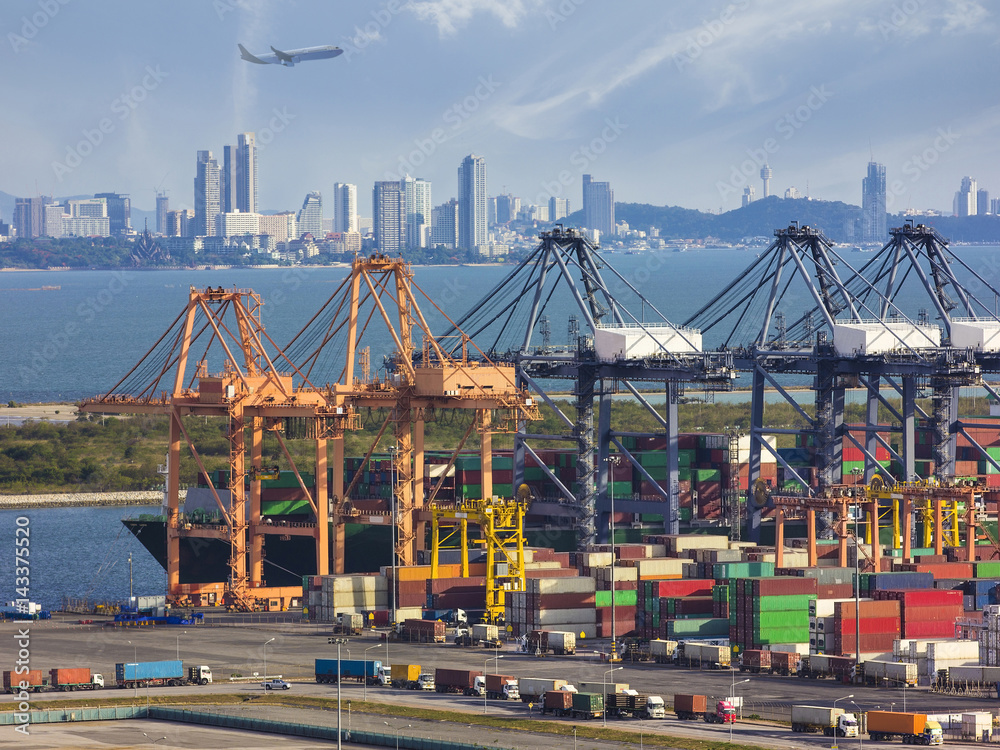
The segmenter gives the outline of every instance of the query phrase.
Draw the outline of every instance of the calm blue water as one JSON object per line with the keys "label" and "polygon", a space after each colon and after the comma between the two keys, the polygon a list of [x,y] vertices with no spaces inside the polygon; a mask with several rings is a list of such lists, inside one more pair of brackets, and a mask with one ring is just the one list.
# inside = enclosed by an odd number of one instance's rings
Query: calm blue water
{"label": "calm blue water", "polygon": [[165,591],[166,574],[145,549],[121,523],[122,518],[160,511],[158,506],[154,508],[130,507],[97,507],[8,510],[0,511],[0,548],[6,552],[0,556],[0,599],[5,603],[15,598],[15,532],[18,517],[28,518],[29,539],[30,599],[49,609],[59,607],[63,596],[85,598],[95,601],[126,600],[129,594],[129,552],[133,557],[132,570],[133,591],[137,595],[159,595]]}
{"label": "calm blue water", "polygon": [[[313,269],[243,269],[221,270],[0,272],[0,401],[43,402],[74,400],[106,392],[135,365],[185,308],[189,287],[224,286],[255,290],[264,300],[262,319],[268,333],[278,346],[284,346],[327,301],[346,274],[345,268]],[[682,323],[756,258],[750,250],[712,249],[679,253],[659,251],[633,255],[612,254],[606,257],[628,282],[637,287],[671,322]],[[455,320],[510,271],[507,266],[431,267],[414,267],[415,282],[442,311],[416,294],[434,332],[444,329],[442,313]],[[961,247],[954,251],[994,286],[1000,286],[1000,252],[994,247]],[[564,341],[568,317],[578,312],[571,298],[555,297],[549,314],[554,342]],[[371,327],[364,344],[372,347],[372,368],[379,366],[391,343],[379,325]],[[624,291],[626,285],[605,268],[605,278],[611,288]],[[847,252],[843,255],[849,263],[859,264],[871,257],[867,254]],[[915,297],[910,315],[930,304],[924,299]],[[712,332],[705,337],[706,348],[718,345]],[[802,294],[797,300],[803,307],[813,302]],[[970,277],[961,267],[955,271],[960,278]],[[633,309],[637,318],[649,313]]]}

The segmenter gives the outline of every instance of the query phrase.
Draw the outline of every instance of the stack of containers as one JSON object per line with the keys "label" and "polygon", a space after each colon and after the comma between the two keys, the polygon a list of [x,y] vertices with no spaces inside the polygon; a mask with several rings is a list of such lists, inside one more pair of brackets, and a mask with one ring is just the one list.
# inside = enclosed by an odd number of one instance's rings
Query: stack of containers
{"label": "stack of containers", "polygon": [[319,578],[319,588],[311,588],[306,594],[310,620],[322,622],[332,622],[338,613],[362,613],[377,610],[386,610],[389,605],[389,595],[388,582],[384,577],[376,575],[335,575],[331,576],[312,576],[312,586]]}
{"label": "stack of containers", "polygon": [[854,601],[853,597],[844,597],[842,598],[819,598],[809,603],[810,625],[810,653],[817,654],[823,654],[832,653],[833,643],[835,626],[834,617],[835,603],[842,601]]}
{"label": "stack of containers", "polygon": [[799,647],[807,649],[809,641],[809,602],[816,599],[816,579],[792,577],[731,578],[729,585],[730,616],[730,643],[739,645],[742,650],[760,648],[777,644],[794,644],[797,651]]}
{"label": "stack of containers", "polygon": [[596,637],[596,592],[594,578],[580,576],[575,578],[533,579],[526,580],[526,593],[521,633],[533,630],[546,630],[569,631],[591,638]]}
{"label": "stack of containers", "polygon": [[485,609],[486,603],[485,598],[486,576],[426,579],[426,606],[431,609]]}
{"label": "stack of containers", "polygon": [[648,580],[639,582],[637,592],[636,628],[641,638],[650,639],[662,638],[665,631],[664,623],[661,619],[661,600],[669,597],[698,596],[710,595],[715,581],[700,579],[683,579],[681,580]]}
{"label": "stack of containers", "polygon": [[679,619],[703,619],[714,615],[713,607],[714,601],[712,596],[687,596],[683,597],[665,597],[660,599],[660,621]]}
{"label": "stack of containers", "polygon": [[722,509],[722,477],[720,468],[693,469],[694,489],[697,494],[697,519],[717,519],[721,517]]}
{"label": "stack of containers", "polygon": [[983,611],[982,619],[984,627],[979,632],[979,655],[980,663],[985,666],[1000,666],[1000,605],[989,605]]}
{"label": "stack of containers", "polygon": [[982,611],[987,606],[1000,603],[1000,591],[998,587],[1000,581],[990,578],[979,578],[963,582],[963,589],[965,596],[965,609],[971,611]]}
{"label": "stack of containers", "polygon": [[954,636],[956,620],[964,616],[962,591],[929,589],[927,590],[904,590],[900,591],[886,590],[873,592],[872,598],[877,601],[897,601],[900,605],[900,624],[902,637],[907,639]]}
{"label": "stack of containers", "polygon": [[713,617],[729,619],[729,585],[716,585],[712,587]]}
{"label": "stack of containers", "polygon": [[896,566],[896,570],[904,572],[919,572],[931,574],[934,579],[970,579],[974,577],[973,563],[965,562],[940,562],[938,563],[900,563]]}
{"label": "stack of containers", "polygon": [[[826,639],[827,653],[838,655],[854,655],[857,651],[856,631],[860,628],[860,650],[863,658],[867,655],[879,655],[892,651],[894,641],[900,637],[900,604],[897,600],[860,601],[857,609],[854,601],[842,601],[834,604],[833,636],[832,647],[828,630]],[[860,610],[860,624],[856,614]]]}
{"label": "stack of containers", "polygon": [[979,642],[975,640],[963,640],[943,639],[939,640],[923,639],[901,640],[894,646],[893,656],[894,660],[908,662],[917,664],[918,677],[929,677],[933,682],[939,671],[959,666],[975,665],[979,663]]}
{"label": "stack of containers", "polygon": [[[612,608],[612,592],[608,590],[599,590],[595,592],[596,616],[596,626],[597,638],[610,637],[614,631],[615,636],[627,635],[636,629],[636,614],[637,590],[616,590],[614,594],[614,608]],[[611,628],[614,621],[614,629]]]}
{"label": "stack of containers", "polygon": [[735,579],[744,578],[773,577],[775,567],[773,562],[724,562],[713,564],[712,569],[712,578],[721,583]]}

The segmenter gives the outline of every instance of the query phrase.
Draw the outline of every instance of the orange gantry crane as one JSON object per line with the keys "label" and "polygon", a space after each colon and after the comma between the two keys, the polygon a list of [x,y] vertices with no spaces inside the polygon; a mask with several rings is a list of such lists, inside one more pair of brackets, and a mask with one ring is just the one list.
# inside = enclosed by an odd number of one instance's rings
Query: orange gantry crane
{"label": "orange gantry crane", "polygon": [[[230,547],[228,580],[221,583],[227,604],[243,611],[257,608],[259,599],[281,598],[286,601],[299,593],[263,585],[263,535],[274,530],[261,522],[260,501],[264,431],[274,433],[291,461],[281,435],[289,420],[303,420],[317,444],[316,469],[325,473],[325,442],[348,428],[354,415],[330,393],[310,386],[296,388],[293,382],[293,366],[267,336],[260,321],[261,299],[251,291],[208,287],[205,291],[191,288],[186,308],[134,368],[107,393],[81,402],[80,411],[107,414],[163,414],[169,416],[169,438],[165,496],[167,545],[167,596],[172,602],[187,601],[191,596],[220,589],[219,585],[180,583],[180,543],[185,536],[226,540]],[[229,477],[228,488],[211,488],[223,523],[191,524],[180,515],[180,468],[183,442],[206,480],[210,475],[184,423],[187,416],[219,417],[228,421]],[[322,573],[328,569],[328,507],[324,484],[317,484],[314,493],[301,484],[315,517],[315,523],[281,530],[283,534],[309,535],[316,541],[316,570]],[[229,490],[227,498],[219,494],[219,489]],[[250,488],[249,507],[246,488]]]}
{"label": "orange gantry crane", "polygon": [[[332,478],[334,533],[332,572],[344,571],[344,525],[348,520],[381,522],[380,512],[389,514],[394,530],[394,554],[398,565],[415,565],[417,550],[425,547],[426,525],[430,518],[424,491],[425,424],[452,410],[473,410],[466,433],[452,451],[452,464],[475,430],[478,434],[482,468],[482,495],[492,497],[492,434],[515,431],[519,421],[538,419],[538,407],[527,392],[517,387],[513,366],[491,362],[464,334],[447,349],[436,339],[420,306],[420,296],[448,323],[448,316],[413,282],[412,268],[402,259],[379,255],[354,260],[349,274],[305,328],[285,348],[299,363],[298,369],[312,380],[334,381],[329,391],[334,401],[349,405],[353,412],[383,415],[378,433],[364,459],[370,459],[384,434],[391,435],[393,463],[393,497],[389,504],[371,499],[364,503],[349,500],[360,481],[365,463],[349,479],[344,475],[343,438],[335,439]],[[385,373],[373,377],[367,368],[368,356],[364,341],[387,335],[395,352],[387,360]],[[342,365],[336,358],[344,351]]]}
{"label": "orange gantry crane", "polygon": [[[467,431],[453,452],[452,463],[476,428],[481,448],[483,496],[492,496],[491,462],[493,433],[514,431],[519,421],[538,419],[537,406],[526,392],[516,387],[513,366],[494,364],[480,352],[469,353],[471,342],[463,335],[460,345],[446,351],[435,339],[419,306],[408,263],[380,255],[355,259],[349,273],[332,296],[283,350],[270,339],[260,322],[261,300],[253,291],[221,288],[191,289],[185,309],[142,359],[108,392],[80,403],[81,412],[168,415],[170,419],[165,499],[167,536],[167,598],[172,602],[205,601],[204,594],[221,591],[228,606],[250,611],[269,599],[286,603],[302,594],[298,587],[267,587],[263,571],[265,537],[278,531],[262,521],[260,509],[264,436],[275,436],[316,521],[280,529],[280,533],[308,536],[315,540],[315,562],[307,567],[321,574],[344,571],[344,525],[347,521],[378,522],[390,517],[394,530],[394,557],[401,566],[415,563],[430,517],[424,502],[424,425],[450,410],[473,410]],[[184,421],[188,416],[220,417],[228,421],[229,487],[211,489],[222,523],[191,524],[180,511],[180,469],[183,443],[205,479],[210,476]],[[347,483],[344,470],[344,434],[360,427],[360,411],[385,417],[365,457],[370,459],[386,431],[393,437],[393,500],[348,501],[365,465]],[[224,540],[230,547],[228,580],[206,584],[181,584],[180,545],[185,536]],[[372,375],[363,339],[377,321],[383,322],[393,348],[383,373]],[[315,441],[315,486],[307,486],[284,441],[291,434]],[[332,498],[325,480],[330,466]],[[417,333],[423,338],[419,350],[413,342]]]}

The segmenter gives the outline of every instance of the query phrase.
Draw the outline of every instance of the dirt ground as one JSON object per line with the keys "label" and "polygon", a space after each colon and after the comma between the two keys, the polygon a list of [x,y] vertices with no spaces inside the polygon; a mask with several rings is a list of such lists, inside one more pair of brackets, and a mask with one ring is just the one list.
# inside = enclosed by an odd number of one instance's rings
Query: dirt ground
{"label": "dirt ground", "polygon": [[26,404],[10,407],[6,404],[0,404],[0,425],[8,423],[21,423],[27,420],[43,420],[64,422],[76,420],[77,414],[77,408],[75,404],[69,403],[52,403],[48,404]]}

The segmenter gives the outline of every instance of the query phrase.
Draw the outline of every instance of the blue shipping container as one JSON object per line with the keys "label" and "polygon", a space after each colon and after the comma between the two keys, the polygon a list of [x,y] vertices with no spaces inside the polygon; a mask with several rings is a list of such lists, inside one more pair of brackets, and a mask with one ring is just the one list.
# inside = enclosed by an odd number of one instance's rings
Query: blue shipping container
{"label": "blue shipping container", "polygon": [[[340,673],[342,678],[356,678],[360,679],[365,677],[374,678],[382,666],[381,660],[362,660],[342,659],[340,663],[341,667]],[[315,675],[337,675],[337,659],[315,659]]]}
{"label": "blue shipping container", "polygon": [[137,680],[170,679],[184,678],[183,661],[171,660],[167,661],[131,663],[116,663],[116,681]]}

